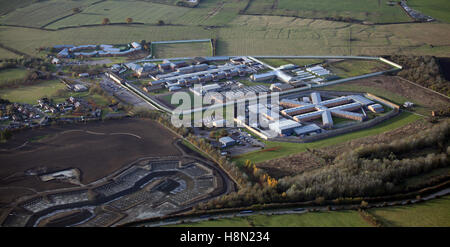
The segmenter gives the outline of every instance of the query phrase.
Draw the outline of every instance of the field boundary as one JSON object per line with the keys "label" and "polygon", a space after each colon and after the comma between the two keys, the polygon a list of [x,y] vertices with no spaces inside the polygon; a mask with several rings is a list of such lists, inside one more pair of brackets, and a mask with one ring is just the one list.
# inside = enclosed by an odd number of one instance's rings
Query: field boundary
{"label": "field boundary", "polygon": [[[337,19],[331,16],[321,17],[308,17],[302,16],[295,14],[275,14],[266,12],[258,13],[249,13],[248,11],[254,0],[248,0],[247,5],[243,9],[239,10],[238,15],[257,16],[268,16],[287,17],[296,18],[306,20],[310,19],[311,20],[322,20],[327,21],[347,23],[364,25],[369,26],[383,25],[406,24],[422,22],[415,19],[408,13],[404,9],[400,4],[396,4],[395,8],[396,7],[401,9],[405,13],[407,17],[409,17],[410,21],[386,22],[370,22],[366,20],[354,19],[347,20],[343,19]],[[270,8],[271,11],[278,9],[278,0],[273,0],[272,6]],[[282,10],[284,9],[279,9]]]}
{"label": "field boundary", "polygon": [[431,92],[439,95],[440,96],[447,98],[445,99],[450,99],[450,97],[438,92],[433,90],[429,88],[424,87],[418,84],[406,79],[399,76],[395,76],[398,78],[409,83],[414,85]]}
{"label": "field boundary", "polygon": [[31,56],[27,54],[19,51],[15,49],[4,45],[5,44],[0,43],[0,48],[2,48],[18,55],[27,57],[29,56]]}

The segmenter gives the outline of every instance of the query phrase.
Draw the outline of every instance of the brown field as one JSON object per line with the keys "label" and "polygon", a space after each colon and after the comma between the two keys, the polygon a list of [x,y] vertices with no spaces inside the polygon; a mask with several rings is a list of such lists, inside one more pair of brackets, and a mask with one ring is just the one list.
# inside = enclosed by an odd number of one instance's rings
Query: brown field
{"label": "brown field", "polygon": [[[90,123],[86,125],[74,125],[59,127],[51,127],[30,131],[25,131],[15,134],[10,142],[0,144],[0,150],[16,147],[31,139],[25,147],[12,151],[0,151],[0,203],[9,203],[15,196],[31,194],[33,190],[38,191],[61,188],[74,187],[72,184],[51,181],[42,183],[37,176],[28,176],[23,173],[29,169],[42,168],[47,172],[55,171],[70,168],[78,168],[81,172],[81,183],[87,184],[106,176],[142,157],[180,155],[179,151],[171,143],[176,139],[170,132],[158,124],[149,120],[131,119],[133,120],[121,120],[106,122]],[[17,191],[13,197],[7,195],[12,191]]]}

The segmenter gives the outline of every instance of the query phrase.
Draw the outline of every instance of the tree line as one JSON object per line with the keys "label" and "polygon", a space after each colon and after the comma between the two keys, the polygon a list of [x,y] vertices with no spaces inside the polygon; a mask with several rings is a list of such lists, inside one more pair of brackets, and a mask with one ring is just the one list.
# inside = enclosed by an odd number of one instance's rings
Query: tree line
{"label": "tree line", "polygon": [[27,69],[26,75],[22,78],[10,79],[4,79],[0,85],[0,89],[10,88],[14,88],[25,85],[31,85],[35,84],[39,80],[46,80],[52,78],[51,65],[48,60],[37,58],[26,57],[26,58],[9,59],[1,60],[0,63],[0,71],[8,69],[21,68]]}
{"label": "tree line", "polygon": [[403,70],[399,71],[398,75],[406,79],[414,82],[420,85],[433,90],[441,93],[445,95],[450,96],[450,82],[445,79],[441,68],[438,61],[435,57],[431,56],[423,56],[401,55],[395,55],[390,57],[390,61],[391,60],[403,66]]}
{"label": "tree line", "polygon": [[[249,206],[254,204],[315,201],[319,205],[328,200],[337,203],[360,201],[361,197],[369,197],[400,193],[406,189],[405,180],[409,178],[429,172],[435,169],[449,166],[450,147],[448,142],[450,135],[450,121],[448,119],[430,129],[413,136],[392,142],[388,144],[379,144],[367,145],[340,155],[329,165],[302,173],[298,175],[285,177],[278,180],[274,187],[267,183],[255,183],[238,191],[199,205],[197,209],[211,209],[227,207],[240,207]],[[418,154],[417,150],[429,150]],[[246,165],[254,169],[250,162]]]}

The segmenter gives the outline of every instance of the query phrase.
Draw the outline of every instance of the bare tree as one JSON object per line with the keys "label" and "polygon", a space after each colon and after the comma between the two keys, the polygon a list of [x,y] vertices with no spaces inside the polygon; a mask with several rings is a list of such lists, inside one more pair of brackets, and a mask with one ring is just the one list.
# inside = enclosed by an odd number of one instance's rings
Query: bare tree
{"label": "bare tree", "polygon": [[109,18],[104,18],[102,22],[103,26],[104,25],[110,24],[110,22]]}

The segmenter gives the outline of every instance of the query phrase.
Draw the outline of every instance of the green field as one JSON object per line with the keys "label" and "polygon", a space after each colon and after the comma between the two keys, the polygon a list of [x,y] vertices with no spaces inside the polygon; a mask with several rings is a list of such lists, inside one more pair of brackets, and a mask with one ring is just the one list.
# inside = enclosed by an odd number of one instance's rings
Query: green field
{"label": "green field", "polygon": [[166,58],[185,57],[208,56],[212,56],[212,49],[211,42],[196,42],[192,43],[187,43],[165,44],[152,44],[152,54],[154,58]]}
{"label": "green field", "polygon": [[244,217],[237,217],[233,218],[208,221],[203,221],[195,223],[191,223],[177,225],[175,226],[192,227],[232,227],[230,226],[239,227],[247,227],[251,226],[260,227],[268,226],[273,227],[366,227],[371,226],[360,217],[357,211],[338,211],[336,212],[317,212],[301,214],[277,215],[270,216],[266,215],[259,215]]}
{"label": "green field", "polygon": [[37,104],[37,100],[43,97],[49,97],[54,94],[57,90],[66,88],[66,86],[58,80],[49,81],[41,82],[35,85],[30,86],[26,86],[12,89],[6,89],[0,90],[0,97],[8,100],[12,102],[24,103],[31,104]]}
{"label": "green field", "polygon": [[[311,212],[303,214],[274,215],[270,216],[266,215],[256,215],[245,217],[238,217],[223,219],[173,225],[177,227],[248,227],[252,226],[261,227],[362,227],[372,226],[362,218],[357,211],[353,211],[345,210],[346,211],[322,212]],[[413,205],[390,207],[378,209],[370,209],[369,212],[382,222],[382,226],[405,226],[432,227],[437,226],[442,227],[446,227],[450,226],[450,195],[445,197]]]}
{"label": "green field", "polygon": [[447,0],[408,0],[408,6],[426,15],[428,15],[440,21],[449,22],[450,22],[450,2]]}
{"label": "green field", "polygon": [[311,1],[301,0],[253,0],[246,14],[263,14],[276,15],[297,16],[306,18],[347,17],[361,21],[367,21],[375,23],[407,22],[411,20],[398,5],[392,6],[388,6],[385,1],[365,0],[341,0],[339,1],[331,0]]}
{"label": "green field", "polygon": [[[370,55],[403,54],[450,56],[450,40],[449,23],[415,23],[388,25],[363,25],[312,19],[306,19],[290,17],[253,15],[238,15],[239,11],[245,7],[247,1],[224,0],[205,0],[195,8],[187,8],[141,1],[107,1],[92,5],[95,0],[72,1],[68,0],[49,0],[31,4],[0,17],[0,24],[21,25],[54,29],[70,26],[75,27],[51,32],[44,30],[5,26],[0,26],[0,43],[17,49],[31,55],[43,55],[36,52],[38,47],[47,47],[59,44],[118,44],[143,40],[152,41],[213,38],[217,39],[217,55],[337,55],[360,54]],[[321,1],[307,1],[279,0],[277,8],[295,7],[303,10],[310,5],[323,8],[325,14],[327,8],[343,9],[349,7],[338,1],[327,0]],[[345,2],[354,3],[354,7],[345,12],[356,17],[362,11],[362,7],[370,9],[368,18],[375,18],[378,8],[378,1],[360,0],[345,0]],[[100,24],[103,18],[108,18],[113,22],[123,22],[129,17],[145,25],[130,24],[86,27],[77,27],[86,24]],[[389,11],[399,7],[387,7],[382,0],[381,19],[391,15]],[[448,5],[441,0],[435,0],[424,7],[441,6],[446,9]],[[73,6],[81,6],[82,12],[71,16]],[[252,6],[266,2],[272,7],[273,1],[254,0]],[[170,25],[157,26],[159,19]],[[449,12],[439,9],[443,14]],[[1,5],[9,5],[5,1]]]}
{"label": "green field", "polygon": [[134,22],[149,23],[156,24],[160,19],[167,23],[171,23],[191,9],[152,3],[141,1],[106,1],[98,4],[87,7],[80,13],[64,19],[48,26],[48,28],[53,29],[70,26],[101,24],[104,18],[108,18],[113,23],[125,23],[127,18],[132,18]]}
{"label": "green field", "polygon": [[33,3],[22,8],[19,8],[5,15],[0,18],[0,23],[4,24],[34,27],[40,27],[44,26],[53,21],[57,20],[61,18],[69,15],[73,13],[72,8],[81,8],[87,6],[96,1],[97,0],[49,0],[47,1],[42,1]]}
{"label": "green field", "polygon": [[89,91],[81,92],[77,92],[69,91],[67,90],[64,96],[57,96],[49,95],[52,100],[53,98],[54,103],[61,103],[65,101],[66,101],[66,99],[70,97],[81,98],[89,102],[93,102],[99,106],[103,107],[107,107],[110,103],[109,102],[104,96],[97,94],[90,94]]}
{"label": "green field", "polygon": [[8,69],[0,70],[0,85],[1,83],[1,82],[9,80],[21,79],[25,77],[27,75],[27,71],[25,69],[15,68],[11,68],[13,69]]}
{"label": "green field", "polygon": [[21,56],[8,50],[4,49],[0,47],[0,59],[13,59],[21,57]]}
{"label": "green field", "polygon": [[439,199],[434,199],[430,201],[423,203],[411,205],[385,208],[379,209],[371,209],[370,212],[382,222],[384,226],[396,226],[419,227],[450,227],[450,196],[446,196]]}
{"label": "green field", "polygon": [[[450,56],[450,34],[448,28],[450,24],[432,23],[403,24],[378,26],[350,25],[343,23],[325,21],[295,20],[289,17],[241,16],[227,26],[212,29],[196,26],[157,26],[129,25],[85,27],[53,31],[15,27],[0,26],[0,43],[31,55],[38,55],[36,49],[40,47],[48,47],[59,44],[122,44],[142,40],[153,41],[216,38],[218,40],[216,54],[223,55],[348,55],[350,51],[348,39],[351,27],[352,35],[356,40],[352,42],[352,54],[378,55],[385,54],[424,54],[442,56]],[[423,32],[427,35],[417,35]]]}
{"label": "green field", "polygon": [[0,15],[3,15],[15,10],[15,9],[24,7],[36,1],[37,0],[22,0],[18,1],[4,0],[0,0],[0,7],[1,5],[0,11]]}
{"label": "green field", "polygon": [[388,65],[380,61],[376,60],[345,60],[340,62],[330,64],[328,67],[333,73],[343,78],[351,77],[387,70],[393,68]]}
{"label": "green field", "polygon": [[160,20],[167,24],[198,25],[222,25],[226,24],[236,17],[240,9],[244,7],[246,1],[242,1],[224,0],[226,1],[216,0],[202,1],[200,5],[195,8],[180,7],[169,4],[159,4],[167,1],[136,1],[134,0],[124,1],[111,0],[103,2],[84,8],[82,12],[58,21],[48,26],[49,29],[54,29],[71,26],[101,24],[104,17],[107,18],[113,23],[125,23],[127,18],[132,18],[134,22],[149,24],[157,24]]}
{"label": "green field", "polygon": [[247,160],[257,163],[278,158],[292,154],[303,152],[307,149],[318,148],[329,146],[345,142],[354,139],[378,134],[401,127],[407,124],[421,119],[421,117],[407,112],[402,112],[401,114],[382,123],[374,127],[326,139],[309,143],[293,143],[281,142],[263,141],[266,144],[265,149],[276,148],[272,151],[258,151],[249,153],[236,157],[233,159],[238,165],[242,165]]}

